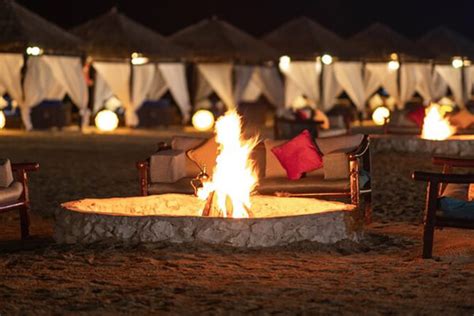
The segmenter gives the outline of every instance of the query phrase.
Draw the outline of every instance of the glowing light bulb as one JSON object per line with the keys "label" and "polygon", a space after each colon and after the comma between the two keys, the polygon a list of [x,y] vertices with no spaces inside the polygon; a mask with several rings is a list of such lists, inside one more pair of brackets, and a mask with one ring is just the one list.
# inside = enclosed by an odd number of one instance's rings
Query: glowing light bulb
{"label": "glowing light bulb", "polygon": [[209,130],[214,126],[214,122],[215,122],[214,116],[210,111],[206,110],[199,110],[193,115],[192,120],[192,124],[197,130],[201,131],[205,131]]}
{"label": "glowing light bulb", "polygon": [[452,67],[457,68],[461,68],[463,65],[463,60],[459,57],[455,57],[454,59],[453,57],[452,63]]}
{"label": "glowing light bulb", "polygon": [[390,116],[390,112],[388,108],[384,107],[379,107],[373,112],[372,117],[372,119],[376,125],[384,125],[386,121]]}
{"label": "glowing light bulb", "polygon": [[333,60],[332,56],[328,54],[324,54],[321,58],[321,61],[326,65],[330,65],[333,61]]}
{"label": "glowing light bulb", "polygon": [[284,72],[289,70],[291,62],[291,58],[289,56],[283,55],[285,56],[281,56],[279,60],[279,66],[280,70]]}
{"label": "glowing light bulb", "polygon": [[6,123],[6,119],[4,114],[3,111],[0,111],[0,129],[3,129],[4,128]]}
{"label": "glowing light bulb", "polygon": [[119,121],[118,116],[113,112],[109,110],[102,110],[96,115],[95,120],[95,124],[98,129],[102,131],[106,131],[106,132],[115,130],[117,128]]}
{"label": "glowing light bulb", "polygon": [[388,69],[394,71],[399,69],[400,65],[400,64],[397,60],[393,60],[388,62]]}
{"label": "glowing light bulb", "polygon": [[27,55],[34,56],[38,56],[42,54],[43,52],[43,51],[40,47],[36,46],[29,46],[31,47],[27,47],[26,51]]}

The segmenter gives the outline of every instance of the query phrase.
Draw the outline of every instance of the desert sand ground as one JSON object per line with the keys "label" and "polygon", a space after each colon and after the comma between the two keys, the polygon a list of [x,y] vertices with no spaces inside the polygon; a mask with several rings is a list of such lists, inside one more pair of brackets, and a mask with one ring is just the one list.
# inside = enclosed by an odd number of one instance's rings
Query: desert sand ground
{"label": "desert sand ground", "polygon": [[386,153],[374,154],[374,223],[366,228],[366,237],[360,244],[341,242],[333,246],[305,243],[270,249],[242,250],[202,245],[145,244],[136,246],[109,245],[71,246],[55,245],[51,238],[54,212],[62,202],[88,197],[134,196],[138,194],[137,174],[134,163],[153,152],[157,142],[168,139],[176,129],[141,133],[120,132],[116,135],[82,135],[72,132],[0,133],[0,156],[10,157],[14,161],[38,161],[41,165],[41,171],[31,175],[32,219],[31,229],[35,239],[24,243],[19,242],[19,217],[13,212],[0,215],[0,315],[25,314],[118,314],[140,313],[197,314],[283,313],[288,314],[420,314],[474,315],[474,231],[450,229],[435,232],[434,260],[420,260],[421,242],[421,219],[426,185],[410,180],[412,170],[434,170],[426,156]]}

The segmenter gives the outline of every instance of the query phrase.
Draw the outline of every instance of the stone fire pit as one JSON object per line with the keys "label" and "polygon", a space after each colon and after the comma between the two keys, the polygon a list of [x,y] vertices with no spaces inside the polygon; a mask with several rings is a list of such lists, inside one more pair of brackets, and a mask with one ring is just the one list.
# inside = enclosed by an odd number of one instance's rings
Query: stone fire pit
{"label": "stone fire pit", "polygon": [[371,135],[371,152],[395,152],[410,153],[435,154],[465,156],[474,156],[474,135],[458,135],[452,136],[445,140],[440,141],[423,139],[418,135],[387,134],[389,135]]}
{"label": "stone fire pit", "polygon": [[206,217],[199,216],[205,202],[189,195],[171,194],[153,196],[124,198],[96,199],[87,199],[63,203],[63,209],[56,214],[55,231],[55,240],[59,243],[90,243],[102,241],[109,241],[131,243],[164,241],[173,243],[196,242],[227,245],[237,247],[264,247],[282,245],[300,241],[316,241],[322,243],[333,243],[345,239],[356,241],[361,237],[361,229],[356,216],[357,211],[353,205],[336,202],[304,198],[257,196],[251,197],[252,207],[255,217],[243,219]]}

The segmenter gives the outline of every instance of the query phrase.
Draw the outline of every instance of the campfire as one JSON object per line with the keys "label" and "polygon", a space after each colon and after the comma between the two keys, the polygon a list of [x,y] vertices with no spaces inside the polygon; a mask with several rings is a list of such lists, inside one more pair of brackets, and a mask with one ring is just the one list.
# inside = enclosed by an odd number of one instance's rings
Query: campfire
{"label": "campfire", "polygon": [[435,103],[431,103],[429,107],[425,111],[426,114],[424,119],[422,133],[421,137],[424,139],[433,140],[444,140],[453,135],[456,131],[455,127],[452,126],[449,121],[441,110],[441,106]]}
{"label": "campfire", "polygon": [[257,184],[257,176],[254,163],[249,157],[252,150],[257,145],[257,137],[246,140],[242,139],[241,126],[241,119],[236,111],[230,111],[217,120],[215,128],[216,134],[216,141],[219,145],[219,153],[216,160],[216,165],[212,177],[209,181],[203,183],[203,187],[198,190],[197,194],[199,199],[207,201],[202,214],[204,216],[222,217],[243,218],[248,218],[252,216],[250,198],[251,193]]}

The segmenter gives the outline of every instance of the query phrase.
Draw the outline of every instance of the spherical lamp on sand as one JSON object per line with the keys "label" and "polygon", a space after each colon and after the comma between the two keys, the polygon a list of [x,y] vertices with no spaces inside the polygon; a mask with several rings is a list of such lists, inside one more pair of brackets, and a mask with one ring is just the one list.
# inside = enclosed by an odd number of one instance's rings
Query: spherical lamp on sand
{"label": "spherical lamp on sand", "polygon": [[6,123],[6,119],[4,114],[3,111],[0,111],[0,129],[3,129],[4,128]]}
{"label": "spherical lamp on sand", "polygon": [[109,132],[114,130],[117,128],[119,121],[118,116],[113,112],[109,110],[102,110],[96,115],[95,120],[95,124],[97,128],[101,131]]}
{"label": "spherical lamp on sand", "polygon": [[384,107],[378,107],[373,113],[372,115],[372,119],[376,125],[384,125],[386,121],[390,116],[390,112],[388,108]]}
{"label": "spherical lamp on sand", "polygon": [[210,130],[214,126],[214,122],[215,122],[214,116],[210,111],[206,110],[199,110],[193,115],[192,120],[192,124],[197,130],[202,131],[206,131]]}

